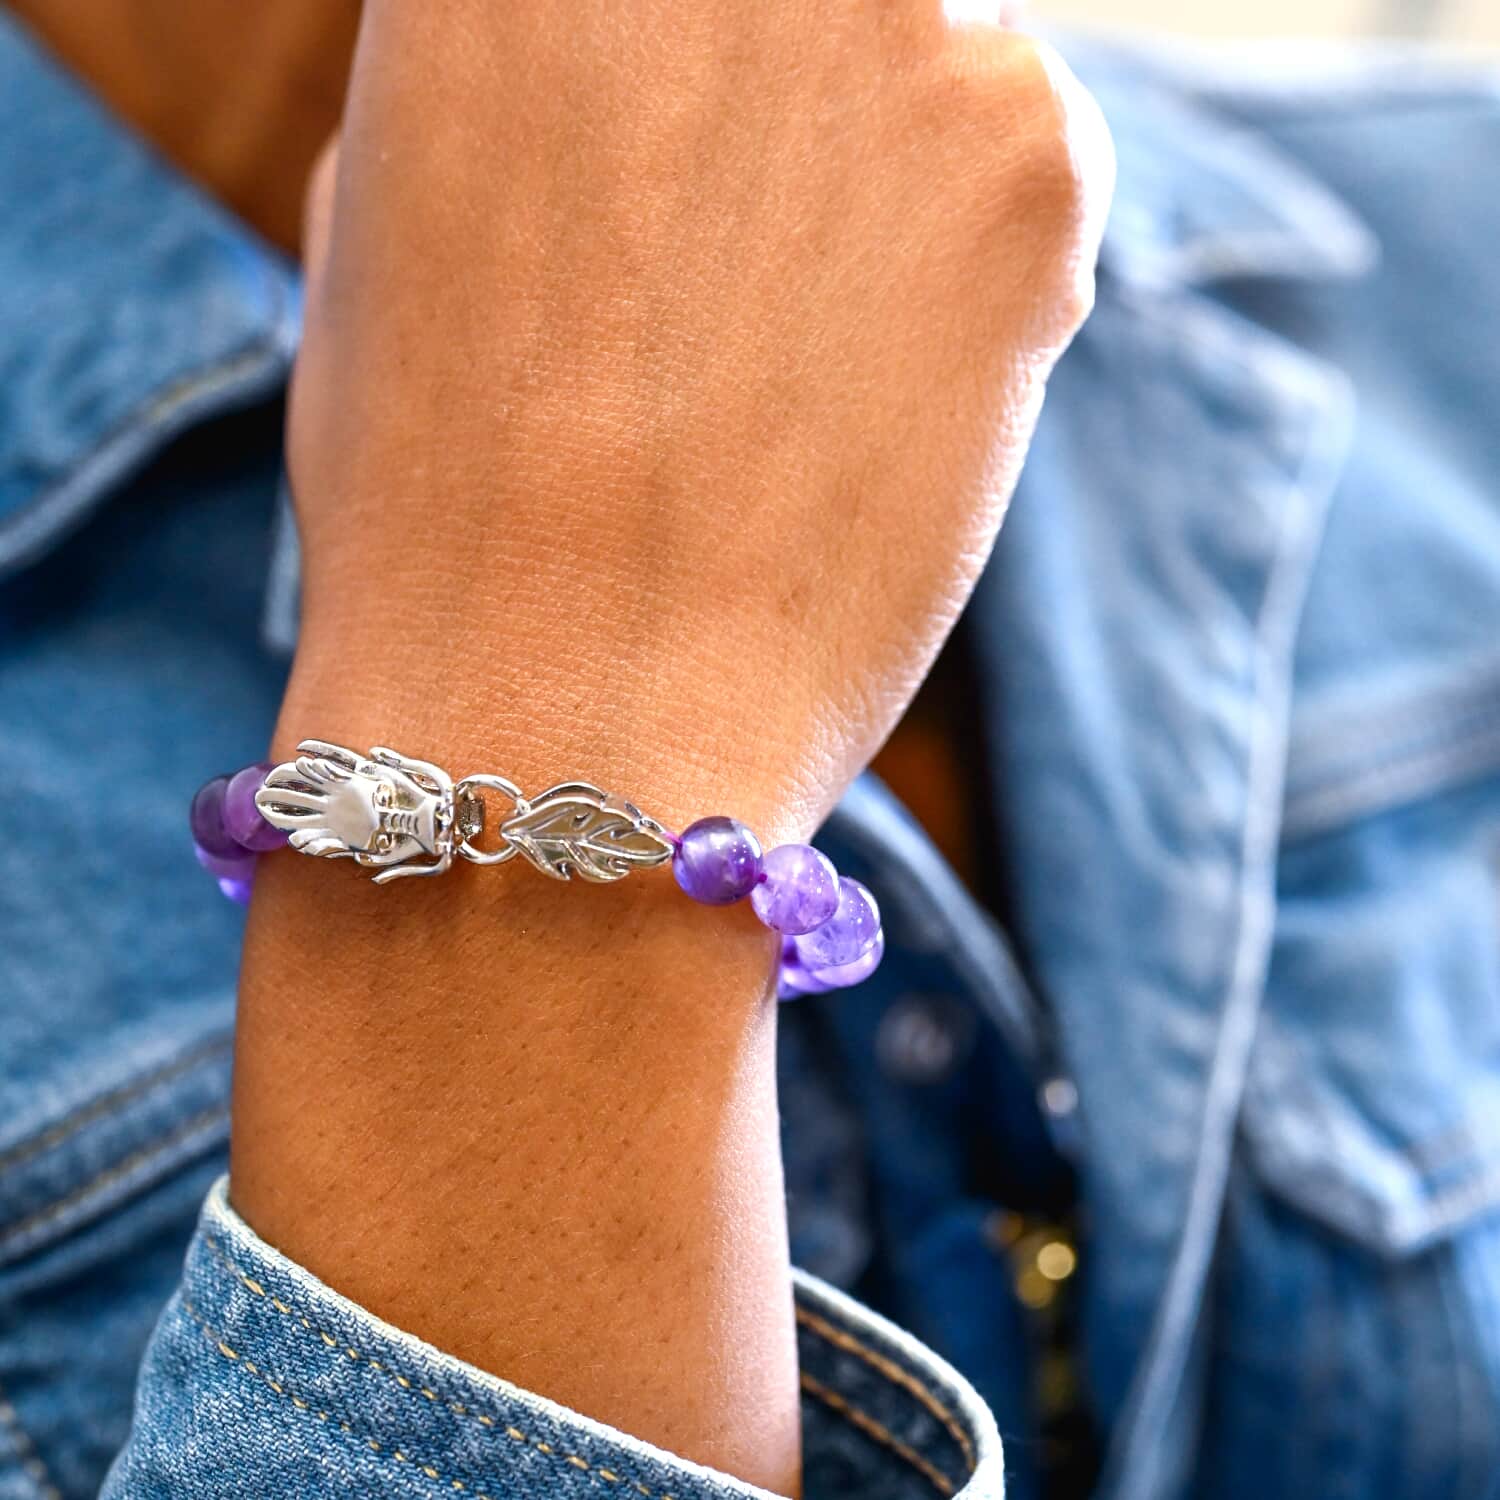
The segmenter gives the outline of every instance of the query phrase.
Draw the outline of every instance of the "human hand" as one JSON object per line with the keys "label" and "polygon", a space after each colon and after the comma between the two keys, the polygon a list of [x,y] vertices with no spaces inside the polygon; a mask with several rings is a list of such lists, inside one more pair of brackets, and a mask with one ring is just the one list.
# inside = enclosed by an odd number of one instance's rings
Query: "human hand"
{"label": "human hand", "polygon": [[[314,195],[307,327],[291,405],[290,458],[305,557],[303,630],[274,752],[310,735],[428,757],[456,773],[500,771],[530,791],[583,775],[676,827],[707,813],[732,812],[770,843],[805,837],[894,723],[963,604],[999,525],[1052,363],[1085,313],[1111,162],[1097,113],[1050,54],[996,28],[949,29],[935,0],[574,0],[573,4],[368,0],[337,166]],[[235,1204],[267,1239],[365,1306],[463,1358],[628,1431],[787,1494],[798,1484],[798,1388],[777,1131],[772,939],[748,912],[695,907],[659,876],[593,888],[468,867],[380,891],[354,871],[288,855],[265,860],[249,919],[236,1042],[232,1183]]]}
{"label": "human hand", "polygon": [[998,528],[1052,364],[1086,312],[1112,159],[1096,109],[1049,50],[997,27],[949,27],[936,0],[746,5],[725,0],[493,7],[374,0],[369,9],[342,141],[334,228],[314,227],[310,307],[291,414],[291,462],[306,557],[305,631],[291,697],[297,721],[499,763],[525,786],[583,773],[671,820],[731,809],[770,838],[806,836],[893,726],[967,597]]}

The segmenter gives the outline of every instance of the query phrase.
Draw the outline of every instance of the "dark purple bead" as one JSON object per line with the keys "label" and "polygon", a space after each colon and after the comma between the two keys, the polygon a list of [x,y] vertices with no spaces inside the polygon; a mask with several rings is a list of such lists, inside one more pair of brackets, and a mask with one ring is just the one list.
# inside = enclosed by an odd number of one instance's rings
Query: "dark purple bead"
{"label": "dark purple bead", "polygon": [[229,835],[242,847],[253,852],[265,852],[283,847],[288,842],[288,835],[265,820],[256,806],[254,799],[266,776],[273,768],[272,763],[264,762],[243,769],[230,778],[223,797],[222,822]]}
{"label": "dark purple bead", "polygon": [[851,964],[865,954],[875,943],[880,931],[880,916],[875,898],[861,882],[844,876],[839,883],[840,900],[836,913],[818,928],[797,938],[797,949],[804,966],[814,971]]}
{"label": "dark purple bead", "polygon": [[195,842],[195,854],[201,866],[211,874],[220,879],[247,880],[253,878],[257,859],[255,854],[235,845],[231,854],[224,855],[215,853]]}
{"label": "dark purple bead", "polygon": [[219,887],[224,896],[239,905],[248,906],[253,888],[253,881],[248,879],[236,879],[221,877],[218,881]]}
{"label": "dark purple bead", "polygon": [[837,909],[839,898],[837,873],[831,861],[819,851],[805,844],[790,844],[776,847],[766,853],[762,861],[763,877],[751,892],[751,902],[760,921],[773,930],[790,936],[806,933],[826,922]]}
{"label": "dark purple bead", "polygon": [[762,864],[761,846],[753,831],[730,817],[716,816],[696,821],[682,833],[672,861],[673,873],[681,889],[694,900],[711,905],[727,905],[743,898],[754,888],[760,877]]}
{"label": "dark purple bead", "polygon": [[857,985],[871,976],[879,966],[885,951],[884,929],[879,929],[873,943],[867,951],[848,964],[808,970],[810,977],[827,989],[842,989]]}
{"label": "dark purple bead", "polygon": [[229,781],[228,776],[218,776],[203,785],[194,797],[190,809],[190,824],[194,841],[200,849],[210,854],[229,856],[241,851],[241,847],[229,832],[224,821],[224,800]]}

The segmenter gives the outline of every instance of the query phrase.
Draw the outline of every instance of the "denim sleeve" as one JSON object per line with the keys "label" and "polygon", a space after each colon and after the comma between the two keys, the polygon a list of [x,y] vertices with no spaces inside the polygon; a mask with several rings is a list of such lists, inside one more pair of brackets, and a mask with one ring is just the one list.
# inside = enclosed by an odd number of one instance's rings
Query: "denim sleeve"
{"label": "denim sleeve", "polygon": [[[229,1207],[222,1179],[208,1197],[187,1256],[182,1282],[163,1313],[143,1362],[131,1435],[103,1489],[104,1500],[228,1500],[233,1497],[409,1496],[419,1500],[458,1493],[482,1500],[549,1495],[694,1500],[766,1494],[510,1385],[389,1326],[334,1292],[260,1240]],[[798,1272],[795,1290],[801,1366],[805,1497],[925,1500],[962,1494],[968,1500],[990,1500],[1003,1494],[1002,1449],[990,1413],[964,1379],[914,1340],[824,1284]]]}

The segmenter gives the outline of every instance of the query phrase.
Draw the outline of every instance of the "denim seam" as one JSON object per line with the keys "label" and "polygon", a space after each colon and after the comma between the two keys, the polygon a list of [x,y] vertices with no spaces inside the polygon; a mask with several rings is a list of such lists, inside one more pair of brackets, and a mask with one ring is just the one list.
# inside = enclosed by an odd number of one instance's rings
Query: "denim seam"
{"label": "denim seam", "polygon": [[146,396],[100,435],[58,475],[0,524],[0,573],[29,563],[60,533],[77,528],[97,507],[106,486],[94,480],[94,471],[115,464],[114,480],[122,473],[137,473],[163,445],[184,430],[195,415],[215,415],[214,398],[227,396],[226,412],[239,399],[272,389],[289,365],[292,334],[287,325],[292,300],[281,280],[268,265],[265,272],[269,288],[269,325],[206,367],[181,375]]}
{"label": "denim seam", "polygon": [[10,1170],[65,1141],[88,1124],[135,1101],[156,1087],[190,1070],[199,1063],[230,1050],[233,1044],[226,1034],[194,1047],[132,1081],[107,1092],[75,1110],[38,1135],[18,1143],[0,1156],[0,1171]]}
{"label": "denim seam", "polygon": [[[384,1443],[373,1437],[361,1437],[347,1420],[335,1417],[326,1409],[317,1407],[291,1391],[269,1371],[257,1365],[252,1358],[227,1343],[185,1295],[180,1299],[183,1310],[214,1346],[220,1356],[239,1365],[251,1376],[263,1382],[275,1394],[304,1415],[323,1424],[333,1424],[344,1435],[359,1441],[373,1453],[388,1454],[394,1462],[412,1464],[429,1479],[441,1483],[445,1477],[435,1466],[419,1461],[397,1444]],[[497,1500],[497,1498],[461,1479],[449,1478],[446,1483],[447,1489],[472,1492],[478,1500]],[[522,1434],[514,1433],[515,1438],[524,1440]]]}
{"label": "denim seam", "polygon": [[1164,324],[1170,313],[1175,337],[1259,383],[1278,408],[1267,419],[1280,443],[1301,442],[1297,453],[1288,453],[1288,474],[1272,562],[1256,609],[1243,812],[1238,841],[1237,887],[1213,1036],[1181,1224],[1131,1379],[1122,1417],[1109,1444],[1099,1493],[1111,1500],[1137,1500],[1160,1491],[1166,1456],[1161,1442],[1175,1411],[1181,1409],[1191,1338],[1202,1321],[1205,1291],[1217,1248],[1234,1135],[1239,1130],[1274,928],[1276,860],[1280,842],[1296,631],[1333,487],[1344,463],[1353,432],[1353,391],[1346,377],[1295,349],[1248,330],[1241,319],[1202,301],[1136,297],[1138,314]]}
{"label": "denim seam", "polygon": [[[612,1471],[577,1454],[563,1453],[544,1440],[533,1439],[520,1430],[491,1415],[474,1411],[465,1404],[448,1401],[435,1390],[416,1381],[319,1328],[304,1314],[267,1290],[262,1284],[235,1266],[214,1237],[204,1235],[205,1242],[219,1260],[223,1273],[257,1298],[270,1303],[279,1314],[293,1318],[307,1333],[315,1335],[335,1359],[343,1359],[352,1364],[364,1363],[377,1372],[388,1377],[409,1394],[443,1406],[453,1415],[474,1421],[489,1430],[500,1432],[578,1470],[597,1474],[608,1483],[628,1483],[642,1496],[674,1500],[674,1496]],[[211,1334],[208,1324],[194,1310],[194,1315]],[[239,1357],[237,1351],[227,1357]]]}
{"label": "denim seam", "polygon": [[9,1433],[22,1469],[35,1486],[42,1500],[63,1500],[62,1495],[36,1445],[6,1393],[4,1387],[0,1385],[0,1427]]}
{"label": "denim seam", "polygon": [[858,1430],[890,1450],[922,1474],[942,1496],[952,1496],[954,1489],[952,1481],[927,1459],[893,1434],[888,1428],[862,1410],[856,1407],[840,1394],[804,1372],[799,1377],[801,1389],[825,1405]]}
{"label": "denim seam", "polygon": [[854,1355],[892,1383],[907,1391],[945,1427],[960,1448],[970,1475],[976,1469],[976,1460],[972,1442],[952,1412],[913,1375],[882,1355],[869,1348],[850,1334],[837,1328],[817,1315],[798,1307],[795,1315],[798,1323],[826,1342]]}
{"label": "denim seam", "polygon": [[1378,757],[1334,780],[1331,772],[1324,784],[1292,790],[1288,798],[1284,836],[1288,842],[1336,830],[1361,817],[1370,816],[1437,795],[1492,773],[1500,764],[1500,710],[1485,705],[1438,721],[1427,734],[1406,746]]}
{"label": "denim seam", "polygon": [[[492,1416],[454,1402],[315,1325],[306,1315],[268,1290],[237,1266],[212,1235],[203,1239],[218,1261],[221,1273],[256,1298],[269,1303],[279,1315],[294,1319],[308,1334],[315,1335],[334,1359],[364,1364],[395,1382],[403,1391],[443,1406],[452,1414],[506,1435],[580,1471],[597,1474],[608,1483],[628,1483],[642,1496],[655,1497],[659,1494],[648,1486],[576,1454],[565,1453]],[[818,1338],[859,1358],[889,1381],[913,1395],[942,1422],[960,1446],[972,1475],[975,1468],[972,1445],[949,1410],[906,1371],[815,1315],[797,1309],[797,1320]],[[801,1387],[862,1432],[880,1442],[914,1466],[945,1496],[953,1494],[953,1481],[898,1438],[874,1418],[810,1376],[802,1374]],[[226,1358],[240,1360],[243,1356],[223,1342],[184,1296],[183,1301]],[[246,1368],[262,1376],[278,1395],[288,1395],[282,1385],[247,1361]],[[308,1407],[299,1397],[287,1396],[300,1410]],[[676,1500],[664,1490],[658,1500]],[[423,1469],[431,1477],[439,1477],[429,1466]],[[406,1461],[399,1449],[394,1452],[399,1461]]]}
{"label": "denim seam", "polygon": [[[1424,1195],[1417,1205],[1394,1205],[1338,1168],[1340,1155],[1333,1134],[1317,1125],[1319,1112],[1297,1102],[1294,1091],[1283,1084],[1273,1092],[1261,1086],[1250,1096],[1255,1106],[1247,1112],[1243,1127],[1261,1178],[1285,1201],[1322,1223],[1332,1223],[1358,1243],[1369,1245],[1373,1236],[1376,1248],[1386,1254],[1403,1254],[1434,1242],[1500,1202],[1500,1163],[1477,1164],[1460,1182],[1439,1189],[1432,1185],[1433,1171],[1419,1157],[1421,1142],[1393,1153],[1411,1162]],[[1276,1115],[1274,1104],[1293,1108],[1317,1137],[1314,1150],[1327,1175],[1320,1175],[1311,1191],[1307,1191],[1309,1151],[1292,1148],[1258,1122]],[[1463,1122],[1433,1138],[1440,1147],[1455,1137],[1473,1141],[1473,1130]],[[1462,1155],[1456,1146],[1438,1164],[1450,1166]]]}
{"label": "denim seam", "polygon": [[125,1177],[153,1159],[168,1153],[208,1125],[228,1118],[228,1109],[222,1105],[217,1105],[194,1116],[173,1132],[132,1153],[45,1207],[29,1214],[0,1232],[0,1254],[31,1233],[60,1217],[89,1197]]}

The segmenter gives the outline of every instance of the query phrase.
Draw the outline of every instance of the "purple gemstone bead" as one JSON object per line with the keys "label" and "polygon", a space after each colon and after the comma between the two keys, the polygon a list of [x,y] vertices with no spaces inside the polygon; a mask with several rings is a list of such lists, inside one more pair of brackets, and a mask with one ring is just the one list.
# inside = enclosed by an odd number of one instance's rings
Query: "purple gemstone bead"
{"label": "purple gemstone bead", "polygon": [[219,887],[224,896],[241,906],[247,906],[252,893],[253,881],[221,877],[218,881]]}
{"label": "purple gemstone bead", "polygon": [[228,776],[218,776],[203,785],[194,797],[190,808],[190,825],[194,840],[199,849],[210,854],[228,857],[240,852],[241,848],[226,828],[224,820],[224,800],[229,781]]}
{"label": "purple gemstone bead", "polygon": [[798,965],[783,965],[779,971],[778,978],[777,996],[780,1001],[787,1001],[822,992],[830,988],[809,972]]}
{"label": "purple gemstone bead", "polygon": [[760,921],[772,930],[789,935],[804,934],[821,925],[834,915],[839,899],[837,872],[829,858],[810,846],[799,844],[777,846],[766,853],[762,862],[763,878],[751,891],[751,903]]}
{"label": "purple gemstone bead", "polygon": [[830,988],[819,977],[812,974],[803,964],[792,938],[788,937],[783,939],[778,972],[778,999],[785,1000],[822,992]]}
{"label": "purple gemstone bead", "polygon": [[702,819],[689,826],[682,834],[672,861],[673,873],[681,889],[694,900],[711,905],[727,905],[743,898],[754,888],[761,874],[762,858],[761,846],[753,831],[730,817],[716,816]]}
{"label": "purple gemstone bead", "polygon": [[195,842],[195,854],[201,866],[217,878],[235,880],[250,880],[254,874],[257,858],[255,854],[236,845],[233,853],[226,855],[216,853]]}
{"label": "purple gemstone bead", "polygon": [[871,976],[879,966],[885,951],[884,929],[879,929],[871,947],[859,957],[846,965],[825,967],[808,971],[811,978],[819,982],[823,987],[831,989],[843,989],[859,984]]}
{"label": "purple gemstone bead", "polygon": [[229,835],[242,847],[253,852],[265,852],[283,847],[288,842],[288,835],[265,820],[255,805],[255,795],[273,766],[268,761],[245,768],[230,778],[223,797],[222,822]]}
{"label": "purple gemstone bead", "polygon": [[876,942],[881,927],[878,906],[873,896],[863,884],[848,877],[839,880],[839,905],[833,916],[816,929],[796,939],[798,953],[804,965],[814,971],[851,964],[865,954]]}

